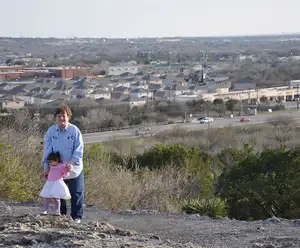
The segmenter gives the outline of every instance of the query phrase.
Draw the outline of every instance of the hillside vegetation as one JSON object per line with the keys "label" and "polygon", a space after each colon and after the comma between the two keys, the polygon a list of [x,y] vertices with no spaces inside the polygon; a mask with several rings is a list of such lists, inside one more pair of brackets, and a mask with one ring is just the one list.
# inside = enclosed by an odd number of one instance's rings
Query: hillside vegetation
{"label": "hillside vegetation", "polygon": [[[192,113],[193,117],[202,116],[223,117],[232,114],[236,116],[249,114],[247,101],[241,102],[237,100],[229,100],[225,102],[221,99],[216,99],[212,102],[201,100],[195,100],[184,103],[179,102],[151,101],[146,104],[147,105],[130,107],[129,103],[115,102],[106,103],[102,102],[97,102],[87,99],[64,101],[72,110],[72,118],[71,122],[77,126],[82,130],[86,130],[93,131],[101,129],[113,128],[138,125],[145,125],[158,122],[171,122],[182,121]],[[12,110],[13,115],[4,116],[0,118],[0,127],[10,128],[12,125],[21,132],[29,129],[33,127],[44,132],[53,124],[53,113],[62,102],[49,103],[45,106],[28,106],[24,109],[18,110]],[[271,108],[274,111],[283,110],[284,106],[279,102],[272,106],[266,100],[264,96],[257,112],[264,112]]]}
{"label": "hillside vegetation", "polygon": [[[297,142],[297,124],[291,121],[279,120],[273,120],[267,125],[262,127],[230,128],[215,130],[213,135],[218,138],[213,144],[209,138],[206,143],[204,136],[197,144],[197,133],[191,134],[176,133],[158,136],[151,139],[146,148],[144,140],[120,142],[114,142],[102,145],[98,144],[86,146],[84,160],[86,183],[86,204],[94,204],[103,209],[118,211],[126,209],[156,209],[162,211],[197,213],[217,218],[226,216],[243,220],[251,220],[262,219],[274,216],[286,218],[299,218],[300,196],[299,186],[300,180],[300,147],[294,146]],[[20,133],[12,129],[1,130],[0,141],[0,199],[5,200],[23,201],[32,200],[40,200],[38,194],[43,184],[41,159],[42,153],[42,147],[36,144],[34,134],[31,130]],[[140,143],[134,146],[134,142]]]}

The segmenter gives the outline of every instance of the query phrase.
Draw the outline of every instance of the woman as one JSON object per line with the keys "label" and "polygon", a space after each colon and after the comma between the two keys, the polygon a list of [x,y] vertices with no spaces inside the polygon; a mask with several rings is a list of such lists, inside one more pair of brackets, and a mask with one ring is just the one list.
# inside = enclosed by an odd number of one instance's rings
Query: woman
{"label": "woman", "polygon": [[[84,186],[83,159],[83,152],[84,146],[81,132],[74,124],[69,123],[72,113],[69,107],[63,104],[55,111],[54,115],[56,119],[56,123],[48,129],[44,137],[44,152],[42,161],[44,168],[44,177],[46,178],[49,172],[49,165],[47,161],[47,156],[52,152],[60,152],[61,160],[65,165],[70,174],[64,180],[68,187],[71,195],[71,216],[76,223],[80,223],[83,215]],[[67,215],[67,207],[66,200],[61,199],[61,206],[60,210],[62,215]]]}

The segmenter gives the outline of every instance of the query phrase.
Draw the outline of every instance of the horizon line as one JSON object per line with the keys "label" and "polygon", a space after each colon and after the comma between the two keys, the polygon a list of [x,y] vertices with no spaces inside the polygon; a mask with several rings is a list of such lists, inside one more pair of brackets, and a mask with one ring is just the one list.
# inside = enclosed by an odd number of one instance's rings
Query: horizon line
{"label": "horizon line", "polygon": [[0,36],[0,39],[6,38],[21,39],[156,39],[187,38],[233,38],[250,37],[254,37],[283,36],[287,36],[300,35],[300,32],[295,32],[287,33],[283,32],[281,33],[273,33],[253,34],[249,34],[227,35],[214,35],[192,36],[187,36],[189,35],[183,36],[130,36],[126,37],[118,36],[105,37],[105,36],[101,37],[79,36],[68,36],[64,37],[54,36]]}

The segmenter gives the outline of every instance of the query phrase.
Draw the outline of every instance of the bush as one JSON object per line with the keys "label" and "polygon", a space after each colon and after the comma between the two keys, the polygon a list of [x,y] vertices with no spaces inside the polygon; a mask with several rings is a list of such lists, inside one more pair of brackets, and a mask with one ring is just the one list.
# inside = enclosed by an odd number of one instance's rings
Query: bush
{"label": "bush", "polygon": [[[194,147],[190,148],[184,147],[182,143],[175,143],[177,144],[166,145],[166,146],[158,144],[152,148],[147,150],[143,153],[136,156],[136,164],[142,168],[157,169],[163,169],[169,167],[184,169],[185,172],[189,178],[190,184],[186,187],[190,189],[190,192],[186,192],[191,198],[196,194],[197,196],[210,197],[213,193],[214,183],[215,179],[213,170],[212,169],[212,163],[210,157],[206,154],[200,154],[198,149]],[[204,162],[204,156],[206,159]]]}
{"label": "bush", "polygon": [[35,169],[29,167],[33,165],[25,162],[22,158],[22,156],[16,156],[15,152],[14,152],[12,147],[5,145],[1,144],[0,147],[0,199],[5,200],[13,200],[22,201],[35,199],[37,196],[37,189],[41,184],[41,180],[35,180],[41,175],[41,171],[36,173],[32,174],[32,169]]}
{"label": "bush", "polygon": [[196,214],[205,215],[214,218],[221,218],[227,216],[227,208],[226,201],[220,198],[213,198],[209,199],[198,199],[184,200],[182,206],[181,210],[189,214]]}
{"label": "bush", "polygon": [[176,143],[178,144],[174,144],[166,146],[160,144],[156,145],[153,147],[144,151],[144,153],[137,155],[136,158],[137,164],[141,166],[142,167],[146,167],[152,169],[158,169],[163,167],[173,165],[171,166],[179,167],[183,166],[188,155],[188,149],[187,149],[180,143]]}
{"label": "bush", "polygon": [[[159,170],[150,170],[146,168],[127,169],[127,168],[113,164],[109,153],[104,152],[100,145],[94,145],[86,152],[85,159],[85,167],[89,168],[86,178],[86,197],[89,202],[108,210],[141,209],[157,209],[163,211],[179,211],[178,202],[183,196],[184,189],[188,182],[188,178],[182,170],[178,169],[166,168]],[[113,159],[115,160],[115,154]]]}
{"label": "bush", "polygon": [[299,218],[300,212],[300,193],[299,189],[300,177],[300,147],[288,150],[284,147],[273,149],[266,149],[261,153],[252,151],[248,154],[234,166],[228,170],[224,172],[219,181],[219,185],[222,190],[220,196],[227,199],[228,204],[229,216],[237,219],[250,220],[255,220],[268,218],[274,216],[285,218]]}

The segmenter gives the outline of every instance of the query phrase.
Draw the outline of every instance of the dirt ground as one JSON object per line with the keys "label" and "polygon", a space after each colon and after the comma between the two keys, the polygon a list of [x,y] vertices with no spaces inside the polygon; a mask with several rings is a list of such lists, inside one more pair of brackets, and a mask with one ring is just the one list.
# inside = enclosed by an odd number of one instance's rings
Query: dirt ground
{"label": "dirt ground", "polygon": [[[300,248],[300,220],[288,220],[273,218],[266,220],[251,222],[232,220],[227,218],[216,220],[204,216],[192,215],[159,213],[155,211],[125,211],[117,213],[101,210],[91,206],[85,208],[85,215],[82,224],[76,225],[67,217],[46,217],[38,215],[41,209],[40,205],[36,203],[15,203],[1,202],[0,207],[0,244],[7,244],[1,247],[9,247],[8,237],[12,238],[16,234],[10,233],[9,226],[12,226],[11,231],[15,228],[21,233],[28,232],[28,226],[38,226],[37,231],[52,233],[50,232],[59,233],[55,236],[61,237],[55,247],[63,241],[73,247],[176,247],[231,248],[265,247],[266,248]],[[52,243],[45,243],[44,241],[45,246],[35,246],[39,240],[47,240],[40,235],[29,229],[35,234],[34,243],[31,247],[54,247]],[[66,237],[77,237],[80,241],[75,241],[70,238],[66,240]],[[65,236],[58,234],[68,232]],[[66,223],[67,229],[66,230],[63,223]],[[24,247],[19,245],[11,247]],[[95,246],[96,243],[103,246]],[[16,227],[14,223],[19,223]]]}

